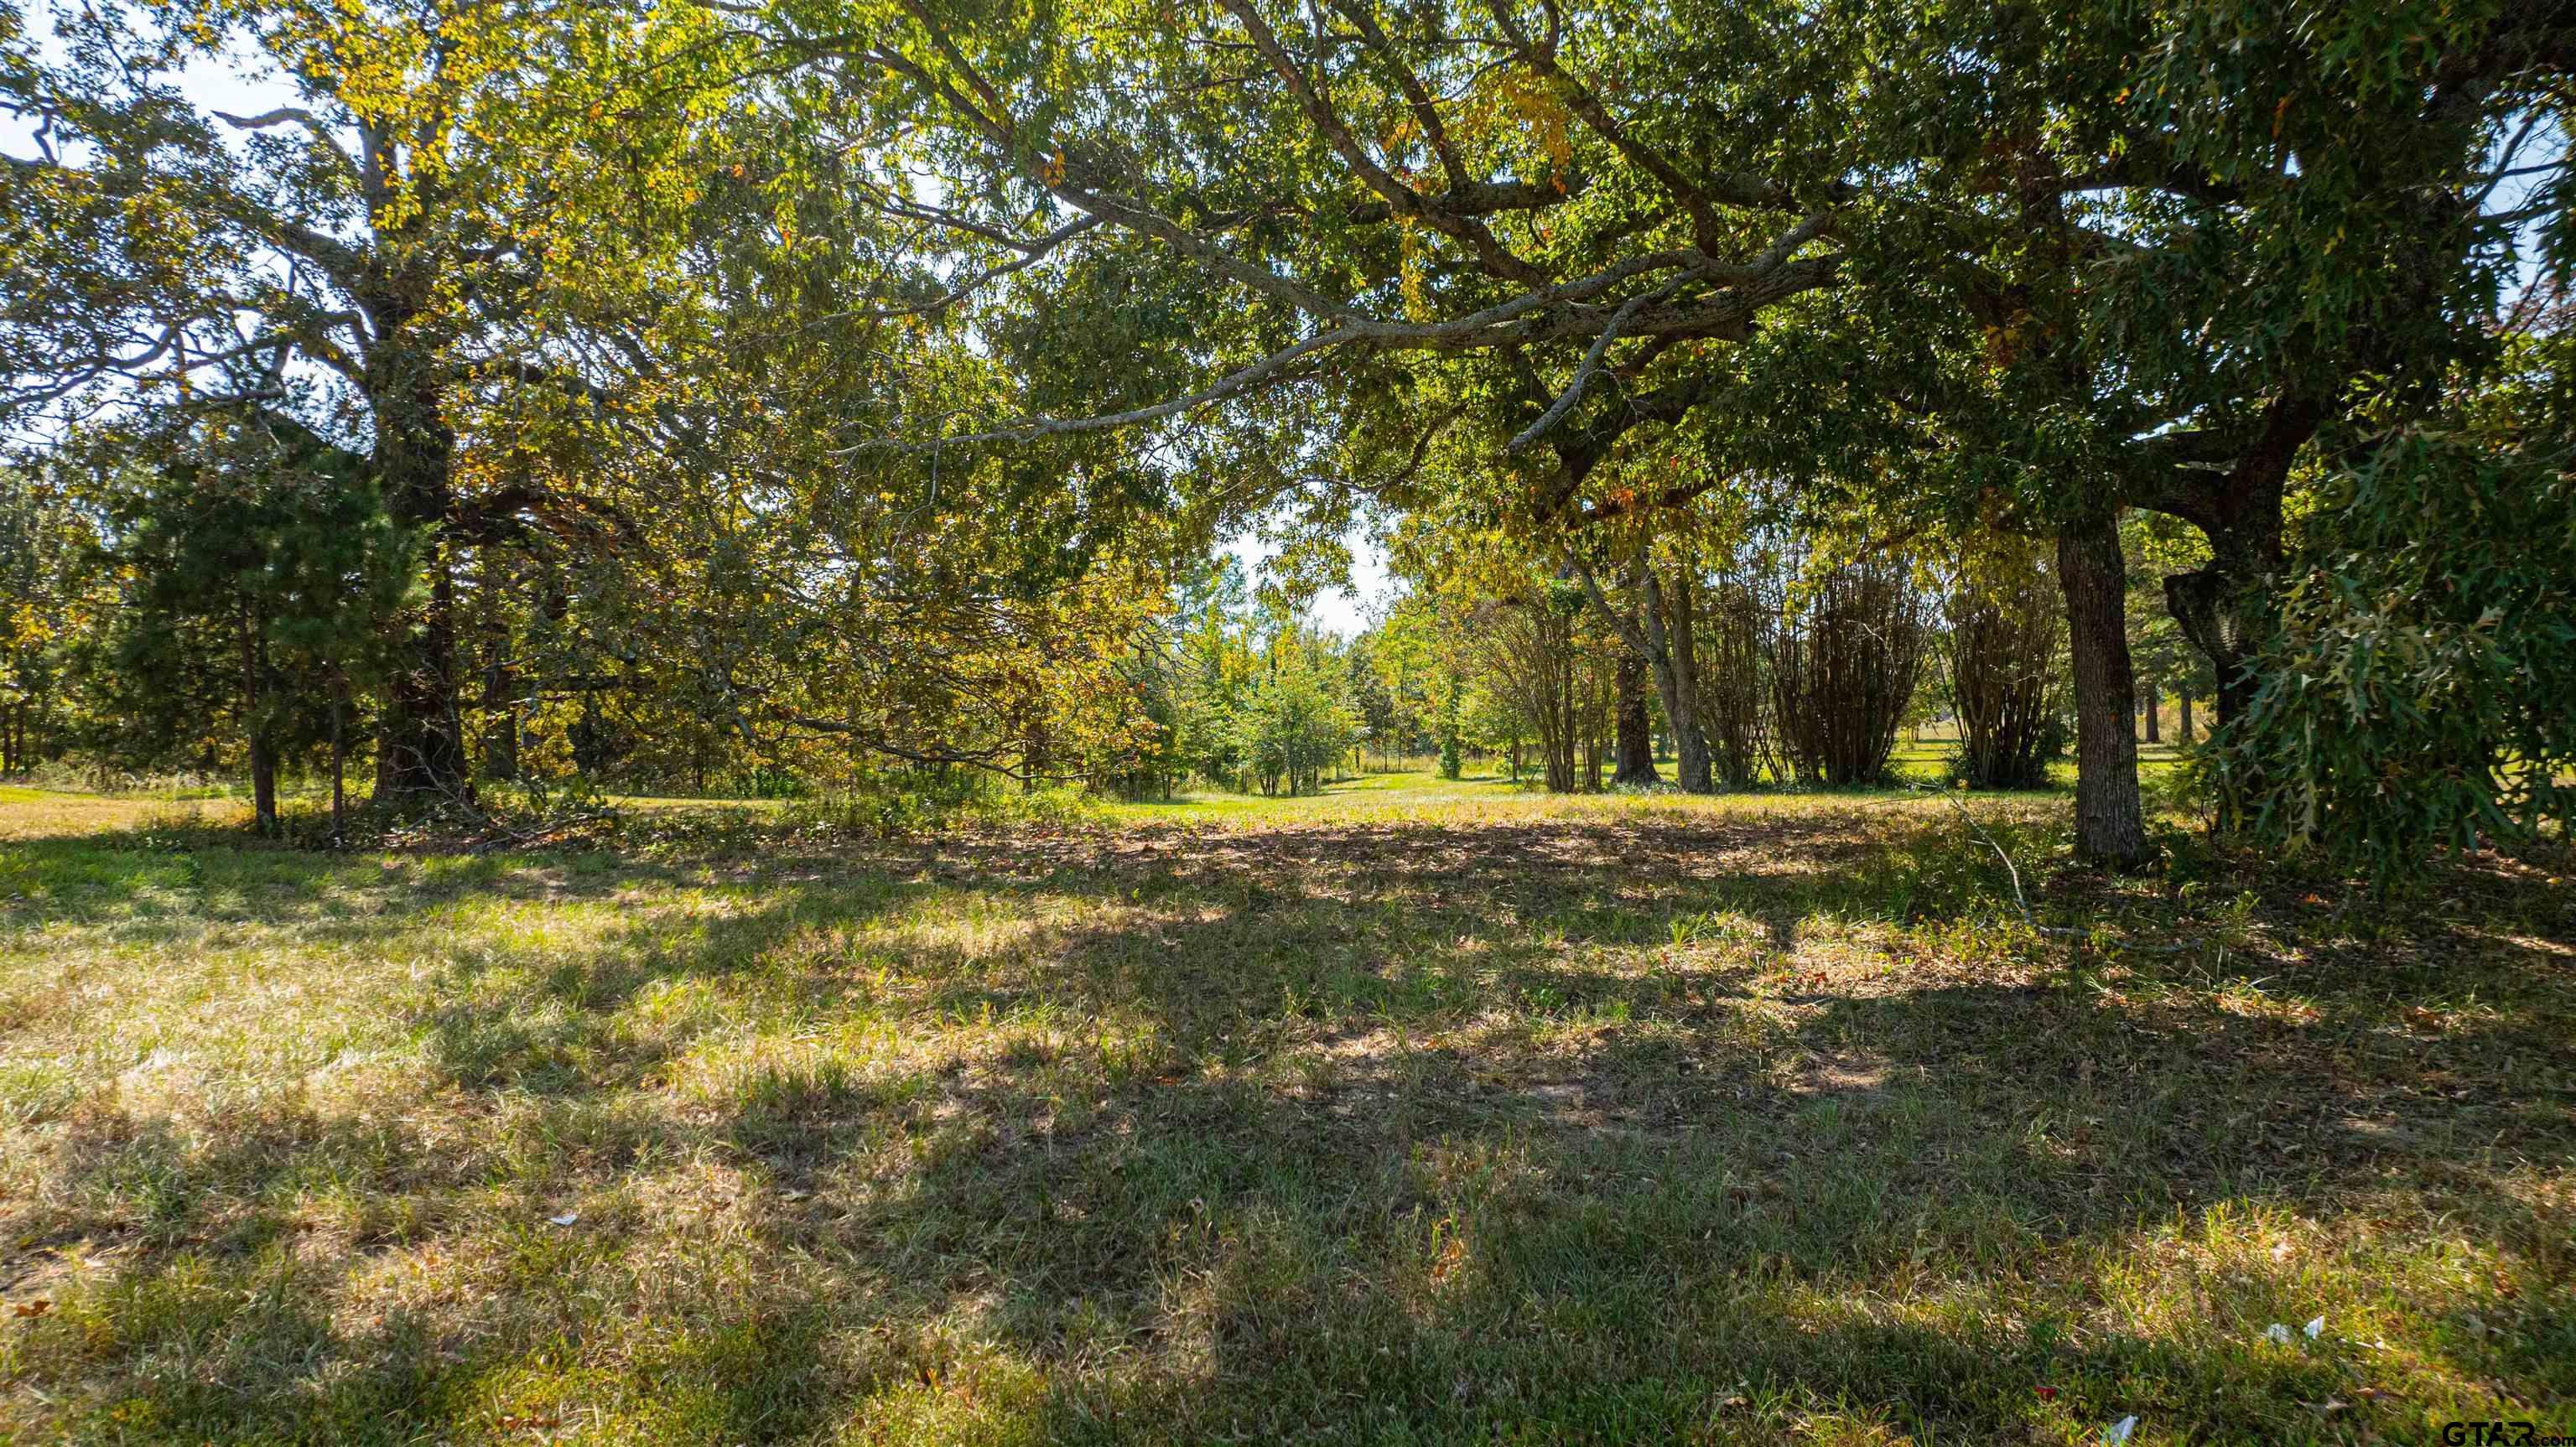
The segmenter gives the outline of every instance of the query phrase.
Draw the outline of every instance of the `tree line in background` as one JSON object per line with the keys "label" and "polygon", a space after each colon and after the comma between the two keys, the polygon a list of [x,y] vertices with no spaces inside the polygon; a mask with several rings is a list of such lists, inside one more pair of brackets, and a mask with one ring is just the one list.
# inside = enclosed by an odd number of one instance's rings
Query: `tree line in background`
{"label": "tree line in background", "polygon": [[[247,773],[268,826],[281,773],[359,780],[379,810],[471,806],[479,789],[597,778],[689,790],[1084,785],[1146,796],[1194,778],[1294,794],[1359,757],[1493,748],[1552,788],[1869,784],[1928,698],[1959,721],[1963,780],[2022,787],[2072,749],[2078,855],[2119,866],[2148,858],[2135,725],[2170,694],[2200,741],[2192,775],[2224,830],[2395,878],[2444,845],[2563,838],[2576,736],[2576,494],[2571,493],[2568,132],[2576,17],[2530,0],[2307,7],[2266,0],[1709,4],[952,5],[923,0],[493,7],[256,1],[224,7],[0,6],[0,375],[14,457],[0,476],[0,769],[54,762]],[[1346,568],[1354,527],[1381,533],[1405,590],[1358,639],[1320,636],[1293,605]],[[1281,547],[1264,594],[1221,565],[1223,540],[1258,525]],[[214,67],[276,92],[256,113],[204,105],[183,78]]]}
{"label": "tree line in background", "polygon": [[[1024,789],[1067,783],[1138,801],[1201,786],[1292,796],[1353,773],[1477,757],[1555,793],[1662,784],[1685,748],[1637,650],[1597,616],[1578,581],[1497,534],[1400,573],[1370,623],[1348,639],[1318,628],[1291,598],[1259,591],[1226,555],[1137,581],[1141,592],[1068,658],[1030,636],[1015,662],[1030,678],[1011,736],[993,735],[994,710],[963,702],[915,748],[873,758],[830,731],[746,739],[721,709],[693,707],[592,631],[625,602],[617,578],[468,576],[459,592],[478,617],[458,645],[471,678],[455,726],[471,764],[461,789],[578,777],[643,792],[780,796],[849,788],[959,788],[979,771]],[[247,778],[257,817],[275,818],[281,775],[338,788],[353,744],[369,734],[368,685],[382,676],[380,620],[405,604],[415,565],[366,486],[273,435],[231,429],[163,440],[148,463],[120,447],[107,473],[7,473],[12,517],[50,522],[18,556],[29,580],[13,657],[9,771],[56,759],[83,777],[185,773]],[[1946,720],[1958,779],[1976,788],[2044,788],[2070,737],[2064,620],[2047,559],[2011,540],[1937,567],[1790,538],[1659,571],[1667,644],[1692,680],[1692,719],[1717,788],[1885,784],[1901,731]],[[2164,685],[2187,711],[2197,681],[2184,671]]]}

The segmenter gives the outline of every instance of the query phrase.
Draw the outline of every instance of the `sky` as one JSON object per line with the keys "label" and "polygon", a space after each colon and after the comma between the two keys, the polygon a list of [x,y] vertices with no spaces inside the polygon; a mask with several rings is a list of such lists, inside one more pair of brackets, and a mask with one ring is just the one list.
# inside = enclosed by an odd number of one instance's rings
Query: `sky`
{"label": "sky", "polygon": [[[1308,615],[1317,625],[1348,640],[1368,627],[1367,610],[1383,600],[1391,586],[1383,552],[1364,528],[1355,528],[1344,537],[1352,557],[1352,587],[1325,589],[1308,608]],[[1226,549],[1244,568],[1248,580],[1257,587],[1264,580],[1266,564],[1276,550],[1264,545],[1258,535],[1248,535],[1232,541]]]}

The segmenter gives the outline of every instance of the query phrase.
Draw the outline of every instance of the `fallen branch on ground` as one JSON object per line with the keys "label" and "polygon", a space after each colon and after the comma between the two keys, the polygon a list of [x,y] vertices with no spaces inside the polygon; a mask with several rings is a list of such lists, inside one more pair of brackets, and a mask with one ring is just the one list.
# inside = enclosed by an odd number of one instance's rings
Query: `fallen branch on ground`
{"label": "fallen branch on ground", "polygon": [[614,810],[600,810],[549,821],[528,830],[512,830],[485,815],[485,823],[497,832],[468,846],[468,854],[480,855],[508,847],[529,848],[585,825],[610,820],[616,817]]}

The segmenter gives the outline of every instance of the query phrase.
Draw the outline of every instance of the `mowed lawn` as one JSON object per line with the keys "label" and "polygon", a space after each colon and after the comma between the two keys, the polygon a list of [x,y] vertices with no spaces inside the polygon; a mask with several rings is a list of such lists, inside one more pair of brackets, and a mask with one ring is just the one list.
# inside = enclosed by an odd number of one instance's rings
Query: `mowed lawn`
{"label": "mowed lawn", "polygon": [[797,831],[750,810],[700,830],[680,805],[636,812],[614,848],[532,854],[323,854],[251,846],[216,827],[232,808],[0,793],[0,1441],[117,1443],[1380,1442],[2092,1443],[2133,1415],[2132,1443],[2433,1442],[2452,1418],[2576,1426],[2576,887],[2498,859],[2448,866],[2429,896],[2393,903],[2203,855],[2173,820],[2174,868],[2135,882],[2062,873],[2063,795],[1968,801],[2021,864],[2042,919],[2099,928],[2095,948],[2025,929],[2003,871],[1948,800],[1901,794],[1568,800],[1420,777],[1360,780],[1316,800],[1118,806],[1102,821],[873,844]]}

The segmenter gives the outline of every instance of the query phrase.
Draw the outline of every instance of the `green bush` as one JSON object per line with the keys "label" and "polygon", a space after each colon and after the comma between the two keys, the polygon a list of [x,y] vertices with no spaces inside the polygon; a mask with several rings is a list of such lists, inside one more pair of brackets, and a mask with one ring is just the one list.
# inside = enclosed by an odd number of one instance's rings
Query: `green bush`
{"label": "green bush", "polygon": [[2245,712],[2214,737],[2197,765],[2232,825],[2258,842],[2368,873],[2384,885],[2422,863],[2437,845],[2526,847],[2564,829],[2576,793],[2559,777],[2576,759],[2576,494],[2559,455],[2472,445],[2453,433],[2417,432],[2386,441],[2360,466],[2327,478],[2303,536],[2302,565],[2283,587],[2275,629],[2252,666],[2262,683]]}

